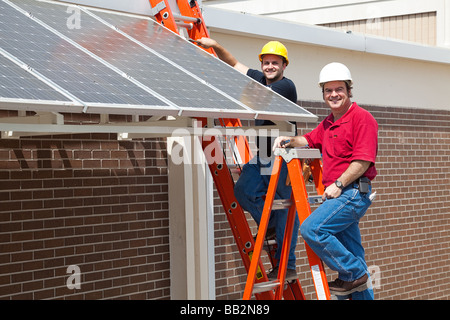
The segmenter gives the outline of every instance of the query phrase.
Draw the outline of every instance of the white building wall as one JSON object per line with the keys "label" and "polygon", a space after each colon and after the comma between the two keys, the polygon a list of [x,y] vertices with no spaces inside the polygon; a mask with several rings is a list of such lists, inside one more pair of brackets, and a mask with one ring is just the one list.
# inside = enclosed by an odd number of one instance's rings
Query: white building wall
{"label": "white building wall", "polygon": [[312,25],[319,25],[351,21],[366,20],[368,24],[374,27],[380,18],[392,17],[432,12],[436,13],[437,19],[436,29],[437,37],[437,46],[450,47],[450,0],[393,0],[389,1],[381,0],[377,1],[363,0],[319,0],[315,1],[295,0],[282,0],[278,1],[264,0],[245,0],[237,1],[203,0],[204,6],[259,15],[287,21]]}
{"label": "white building wall", "polygon": [[[440,109],[449,110],[450,106],[446,98],[450,76],[450,64],[435,63],[341,49],[283,41],[288,48],[290,63],[285,72],[285,76],[293,80],[297,87],[299,100],[322,101],[321,91],[317,84],[320,70],[326,64],[333,61],[342,62],[350,68],[354,81],[354,101],[363,104],[389,106]],[[211,36],[228,48],[241,62],[252,68],[259,69],[260,65],[257,55],[263,46],[270,38],[258,39],[212,31]]]}
{"label": "white building wall", "polygon": [[403,107],[410,107],[448,110],[450,107],[446,98],[446,89],[450,80],[450,49],[431,47],[359,34],[351,34],[326,28],[286,22],[274,19],[205,7],[204,16],[207,24],[210,28],[211,36],[220,42],[235,55],[238,60],[252,68],[260,68],[257,56],[265,42],[275,39],[282,41],[288,48],[291,63],[286,70],[286,76],[292,79],[297,86],[300,100],[322,101],[321,93],[317,86],[318,75],[322,67],[329,62],[336,61],[347,64],[351,71],[355,82],[354,91],[354,100],[363,104]]}

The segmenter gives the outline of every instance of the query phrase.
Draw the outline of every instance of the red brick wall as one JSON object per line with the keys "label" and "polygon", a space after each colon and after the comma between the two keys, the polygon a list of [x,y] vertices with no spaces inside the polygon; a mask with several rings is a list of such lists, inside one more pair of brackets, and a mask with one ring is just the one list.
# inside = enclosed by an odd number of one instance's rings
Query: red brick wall
{"label": "red brick wall", "polygon": [[[117,141],[116,135],[86,134],[46,137],[23,138],[18,140],[0,140],[0,299],[165,299],[170,297],[170,262],[169,255],[166,145],[164,139]],[[375,292],[376,299],[447,299],[450,294],[450,203],[449,199],[450,157],[450,112],[371,106],[367,108],[379,122],[379,150],[377,166],[379,174],[373,185],[378,195],[376,200],[360,223],[369,266],[379,266],[381,285]],[[220,201],[215,198],[216,294],[218,299],[241,299],[246,277],[226,219],[220,208]],[[313,298],[313,289],[301,239],[299,238],[297,268],[302,286],[308,298]],[[71,265],[79,265],[81,273],[81,289],[67,289],[68,276],[67,268]],[[303,102],[303,106],[322,118],[329,113],[322,103]],[[299,124],[299,133],[304,133],[316,126]],[[77,114],[65,118],[72,124],[79,121]]]}
{"label": "red brick wall", "polygon": [[[106,299],[110,298],[127,299],[150,299],[170,297],[168,225],[168,195],[165,141],[157,139],[142,141],[117,141],[116,136],[107,134],[82,134],[78,135],[53,136],[12,140],[0,140],[0,299]],[[70,275],[66,269],[71,265],[77,265],[81,272],[81,289],[68,290],[66,283]]]}

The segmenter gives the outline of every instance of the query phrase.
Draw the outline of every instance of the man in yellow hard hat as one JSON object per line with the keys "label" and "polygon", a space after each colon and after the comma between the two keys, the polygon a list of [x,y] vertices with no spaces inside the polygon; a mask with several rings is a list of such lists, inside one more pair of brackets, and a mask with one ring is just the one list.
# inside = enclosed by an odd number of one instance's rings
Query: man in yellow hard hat
{"label": "man in yellow hard hat", "polygon": [[[296,88],[293,82],[284,76],[284,71],[289,63],[288,52],[285,46],[277,41],[271,41],[264,45],[258,57],[261,63],[261,71],[249,68],[238,61],[232,54],[213,39],[203,38],[195,42],[206,48],[212,47],[217,54],[218,58],[250,77],[297,104],[297,95]],[[235,186],[234,193],[241,207],[252,215],[255,221],[259,224],[264,206],[264,198],[269,184],[272,159],[272,152],[273,138],[261,139],[257,138],[258,154],[244,166],[241,174]],[[275,237],[277,244],[275,258],[279,260],[281,253],[285,227],[288,213],[288,209],[274,210],[270,218],[269,225],[266,237],[271,238]],[[290,248],[287,271],[286,280],[297,279],[295,249],[298,235],[299,225],[298,217],[296,217]],[[276,199],[289,199],[291,194],[291,185],[286,185],[287,169],[286,164],[283,163],[277,188]],[[278,267],[277,266],[267,275],[271,281],[277,279]],[[254,125],[274,125],[270,120],[256,120]]]}
{"label": "man in yellow hard hat", "polygon": [[227,50],[215,40],[210,38],[202,38],[196,41],[196,42],[203,47],[208,48],[213,48],[217,54],[218,58],[230,65],[240,72],[249,76],[259,82],[269,87],[276,92],[297,104],[297,95],[295,86],[293,82],[284,76],[284,71],[289,63],[287,48],[281,42],[275,41],[268,42],[262,49],[259,55],[259,59],[261,63],[261,71],[251,69],[241,63]]}

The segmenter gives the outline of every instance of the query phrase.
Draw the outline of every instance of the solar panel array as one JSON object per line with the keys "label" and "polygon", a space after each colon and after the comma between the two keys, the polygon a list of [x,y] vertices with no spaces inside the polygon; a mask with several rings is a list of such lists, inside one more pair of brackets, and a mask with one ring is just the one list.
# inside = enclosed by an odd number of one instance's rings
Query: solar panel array
{"label": "solar panel array", "polygon": [[315,121],[317,117],[246,76],[177,35],[147,17],[95,10],[78,6],[29,0],[0,0],[0,108],[16,109],[22,107],[29,109],[30,101],[35,105],[50,103],[66,112],[82,112],[173,115],[208,117],[232,117],[244,119],[276,119],[306,121]]}

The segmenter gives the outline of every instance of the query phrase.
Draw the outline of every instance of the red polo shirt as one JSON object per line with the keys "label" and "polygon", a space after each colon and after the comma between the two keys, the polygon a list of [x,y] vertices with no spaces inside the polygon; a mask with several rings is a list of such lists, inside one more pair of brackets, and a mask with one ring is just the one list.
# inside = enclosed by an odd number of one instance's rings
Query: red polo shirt
{"label": "red polo shirt", "polygon": [[325,187],[333,183],[339,178],[353,160],[371,161],[371,165],[363,175],[367,177],[371,180],[374,179],[377,173],[375,166],[375,161],[378,148],[378,124],[371,114],[354,103],[349,109],[341,118],[334,122],[334,116],[331,114],[321,122],[317,128],[305,135],[310,148],[318,148],[322,152],[323,170],[323,183]]}

